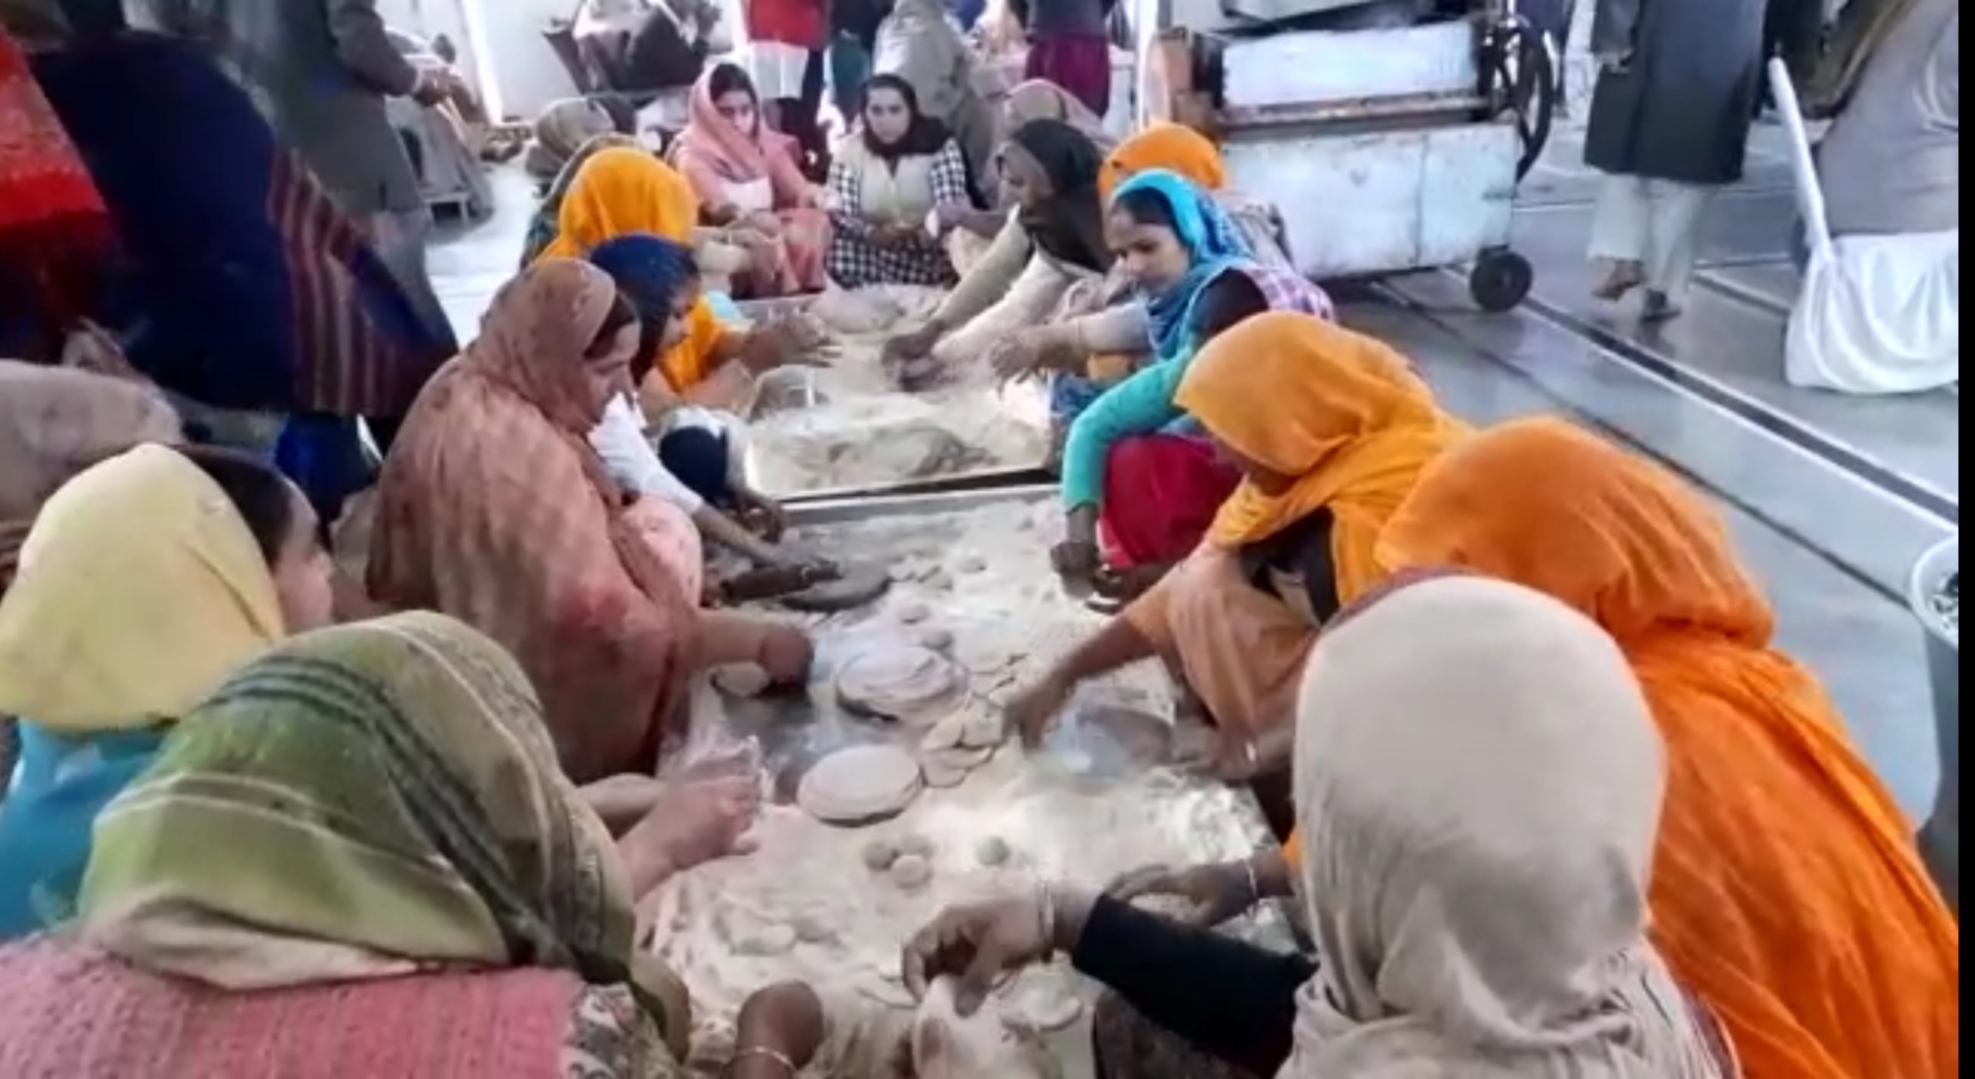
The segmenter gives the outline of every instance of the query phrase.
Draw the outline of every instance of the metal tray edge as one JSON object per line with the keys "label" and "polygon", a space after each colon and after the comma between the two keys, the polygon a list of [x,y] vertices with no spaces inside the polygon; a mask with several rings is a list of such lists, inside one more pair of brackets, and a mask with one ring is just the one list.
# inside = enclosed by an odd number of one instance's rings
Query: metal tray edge
{"label": "metal tray edge", "polygon": [[1034,502],[1055,496],[1056,488],[1053,484],[1028,485],[977,490],[858,497],[788,504],[786,510],[790,525],[801,526],[853,522],[873,519],[966,511],[1003,502]]}

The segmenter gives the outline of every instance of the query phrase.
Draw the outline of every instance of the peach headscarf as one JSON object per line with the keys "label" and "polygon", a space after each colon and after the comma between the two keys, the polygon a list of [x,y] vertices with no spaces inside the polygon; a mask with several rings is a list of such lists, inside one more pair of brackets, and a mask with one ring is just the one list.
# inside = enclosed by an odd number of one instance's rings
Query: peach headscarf
{"label": "peach headscarf", "polygon": [[1380,552],[1392,570],[1449,563],[1541,590],[1591,616],[1620,642],[1639,677],[1669,750],[1670,783],[1652,880],[1653,938],[1682,982],[1718,1012],[1752,1077],[1932,1077],[1958,1074],[1958,928],[1922,867],[1899,810],[1852,746],[1840,718],[1813,677],[1771,647],[1772,613],[1735,558],[1723,524],[1670,474],[1557,420],[1512,422],[1472,437],[1434,463],[1389,526]]}
{"label": "peach headscarf", "polygon": [[659,503],[642,498],[632,510],[585,440],[602,415],[602,401],[583,375],[583,354],[615,303],[617,290],[605,272],[579,261],[549,258],[530,267],[497,292],[478,339],[429,383],[406,419],[382,473],[367,581],[372,596],[395,609],[430,609],[459,618],[496,640],[518,660],[539,693],[566,772],[578,783],[655,768],[666,721],[678,715],[695,646],[698,596],[691,578],[656,554],[634,512]]}
{"label": "peach headscarf", "polygon": [[1216,338],[1196,353],[1174,399],[1224,446],[1291,481],[1284,490],[1269,491],[1247,479],[1221,507],[1207,537],[1210,543],[1228,550],[1262,541],[1324,507],[1335,515],[1332,544],[1339,600],[1348,604],[1382,576],[1375,545],[1387,519],[1409,493],[1425,465],[1465,432],[1463,426],[1440,411],[1427,385],[1414,374],[1407,360],[1383,343],[1312,316],[1272,311],[1247,320]]}
{"label": "peach headscarf", "polygon": [[719,111],[712,92],[713,79],[721,69],[732,65],[719,64],[707,69],[693,86],[687,125],[673,145],[672,156],[701,199],[711,204],[723,201],[726,184],[770,180],[778,208],[802,201],[809,187],[797,164],[795,140],[770,128],[757,110],[752,130],[742,130]]}
{"label": "peach headscarf", "polygon": [[687,181],[679,172],[641,148],[611,147],[598,152],[583,163],[562,199],[557,219],[557,235],[537,258],[581,258],[604,241],[630,233],[648,233],[681,243],[689,242],[698,217],[698,201]]}
{"label": "peach headscarf", "polygon": [[1224,164],[1218,149],[1210,139],[1190,127],[1170,122],[1156,122],[1121,142],[1104,160],[1099,176],[1100,193],[1107,201],[1116,185],[1134,174],[1153,169],[1165,169],[1179,174],[1206,191],[1218,191],[1226,185]]}

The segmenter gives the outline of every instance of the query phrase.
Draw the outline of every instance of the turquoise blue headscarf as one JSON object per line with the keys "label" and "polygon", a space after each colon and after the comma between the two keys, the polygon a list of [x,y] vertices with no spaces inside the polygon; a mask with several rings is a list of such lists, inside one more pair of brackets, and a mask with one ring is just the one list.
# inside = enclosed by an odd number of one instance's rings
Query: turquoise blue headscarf
{"label": "turquoise blue headscarf", "polygon": [[1178,237],[1190,255],[1190,268],[1178,283],[1158,294],[1144,297],[1151,323],[1151,339],[1157,364],[1182,359],[1192,354],[1193,310],[1205,287],[1231,266],[1255,262],[1255,254],[1238,227],[1207,191],[1175,172],[1161,168],[1138,172],[1115,188],[1110,205],[1115,208],[1121,198],[1135,191],[1149,191],[1161,197],[1170,206]]}

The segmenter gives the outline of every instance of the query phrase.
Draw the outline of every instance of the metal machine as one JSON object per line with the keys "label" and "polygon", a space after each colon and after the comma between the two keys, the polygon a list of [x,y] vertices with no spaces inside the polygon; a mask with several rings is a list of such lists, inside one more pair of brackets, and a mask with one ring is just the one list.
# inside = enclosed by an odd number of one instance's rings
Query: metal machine
{"label": "metal machine", "polygon": [[1174,120],[1199,128],[1218,139],[1233,187],[1276,204],[1284,219],[1289,248],[1300,270],[1316,279],[1361,277],[1445,266],[1469,266],[1472,297],[1485,311],[1502,312],[1520,305],[1534,284],[1531,263],[1510,249],[1514,191],[1546,143],[1557,99],[1554,54],[1546,38],[1515,14],[1509,0],[1456,0],[1453,11],[1443,0],[1146,0],[1138,12],[1140,118]]}

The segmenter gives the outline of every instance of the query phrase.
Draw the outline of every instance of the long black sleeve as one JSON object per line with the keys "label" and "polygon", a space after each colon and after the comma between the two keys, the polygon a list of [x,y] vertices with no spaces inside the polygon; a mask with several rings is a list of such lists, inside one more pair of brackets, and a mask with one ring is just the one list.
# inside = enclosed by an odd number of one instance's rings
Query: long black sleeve
{"label": "long black sleeve", "polygon": [[1316,964],[1306,956],[1273,952],[1208,930],[1179,923],[1102,896],[1093,908],[1071,957],[1077,970],[1113,989],[1149,1020],[1216,1057],[1259,1074],[1274,1075],[1291,1049],[1298,989],[1315,973]]}

